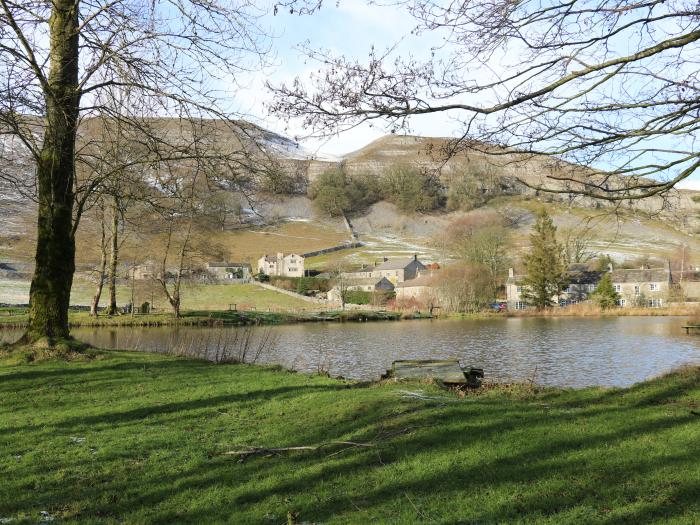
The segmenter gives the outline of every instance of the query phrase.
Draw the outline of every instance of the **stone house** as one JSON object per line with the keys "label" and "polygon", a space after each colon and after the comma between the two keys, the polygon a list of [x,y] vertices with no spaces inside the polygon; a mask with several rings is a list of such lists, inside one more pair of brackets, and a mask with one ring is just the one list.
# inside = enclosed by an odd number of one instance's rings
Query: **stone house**
{"label": "stone house", "polygon": [[304,257],[297,254],[291,254],[285,255],[282,253],[278,253],[274,256],[265,255],[258,260],[258,273],[262,273],[271,276],[298,277],[303,277],[305,272],[304,269]]}
{"label": "stone house", "polygon": [[136,265],[129,270],[129,274],[133,280],[148,280],[156,278],[160,276],[160,270],[154,261],[147,261],[143,263]]}
{"label": "stone house", "polygon": [[[372,293],[379,292],[383,292],[388,293],[394,291],[394,284],[385,277],[378,278],[368,277],[345,277],[350,274],[342,274],[343,281],[342,284],[346,291],[360,291]],[[329,299],[333,301],[340,302],[341,298],[341,287],[340,283],[336,283],[328,294]]]}
{"label": "stone house", "polygon": [[622,307],[640,306],[649,307],[662,307],[669,301],[673,290],[673,280],[672,272],[667,268],[642,268],[638,269],[617,269],[612,271],[611,276],[614,288],[620,297],[618,304]]}
{"label": "stone house", "polygon": [[419,274],[416,278],[402,282],[397,284],[395,289],[397,301],[404,300],[415,299],[421,301],[438,303],[438,299],[435,287],[435,275],[431,272]]}
{"label": "stone house", "polygon": [[372,269],[372,277],[385,277],[395,285],[415,278],[422,272],[426,272],[426,266],[418,260],[417,255],[409,258],[386,259],[380,264]]}
{"label": "stone house", "polygon": [[[700,302],[700,269],[690,269],[692,270],[676,271],[672,272],[672,283],[677,284],[681,291],[679,299],[689,302]],[[672,299],[676,299],[673,296]]]}
{"label": "stone house", "polygon": [[[580,303],[587,300],[596,287],[605,272],[591,270],[584,264],[573,264],[568,267],[565,275],[569,284],[558,297],[552,297],[552,301],[556,302],[563,306]],[[523,297],[523,287],[522,282],[526,275],[516,275],[514,269],[510,267],[508,279],[506,282],[506,296],[508,308],[518,310],[527,308],[528,306]]]}
{"label": "stone house", "polygon": [[250,280],[252,273],[251,265],[247,263],[227,262],[209,262],[207,265],[207,270],[210,275],[216,279],[222,281],[231,281],[235,280],[240,281],[246,281]]}

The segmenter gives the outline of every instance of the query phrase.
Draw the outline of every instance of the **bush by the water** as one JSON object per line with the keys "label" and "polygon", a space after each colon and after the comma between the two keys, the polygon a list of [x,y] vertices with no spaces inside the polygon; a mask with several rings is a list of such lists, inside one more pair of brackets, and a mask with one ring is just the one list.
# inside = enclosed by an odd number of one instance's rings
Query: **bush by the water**
{"label": "bush by the water", "polygon": [[358,290],[351,290],[346,292],[345,297],[345,302],[351,304],[366,305],[372,303],[372,293],[370,292]]}
{"label": "bush by the water", "polygon": [[270,283],[277,287],[287,290],[294,291],[303,295],[308,295],[309,292],[316,291],[326,292],[330,290],[330,281],[327,279],[315,277],[296,277],[270,276]]}

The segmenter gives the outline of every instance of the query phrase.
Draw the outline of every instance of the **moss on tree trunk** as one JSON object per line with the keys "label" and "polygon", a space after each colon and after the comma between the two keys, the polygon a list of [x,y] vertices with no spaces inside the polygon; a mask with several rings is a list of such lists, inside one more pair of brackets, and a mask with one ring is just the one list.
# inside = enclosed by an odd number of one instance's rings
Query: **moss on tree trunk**
{"label": "moss on tree trunk", "polygon": [[79,105],[78,84],[78,2],[74,0],[54,0],[50,24],[50,67],[44,90],[46,105],[44,139],[37,165],[38,208],[36,264],[30,290],[30,304],[28,328],[21,342],[25,344],[33,344],[43,339],[52,347],[57,341],[69,338],[68,309],[75,265],[75,243],[73,221],[75,160],[75,144]]}

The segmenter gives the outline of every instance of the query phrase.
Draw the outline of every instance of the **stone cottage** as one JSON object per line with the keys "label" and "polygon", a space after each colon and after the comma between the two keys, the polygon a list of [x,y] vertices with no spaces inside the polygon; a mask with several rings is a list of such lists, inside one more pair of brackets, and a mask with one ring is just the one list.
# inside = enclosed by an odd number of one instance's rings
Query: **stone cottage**
{"label": "stone cottage", "polygon": [[385,277],[395,285],[412,279],[416,278],[420,272],[426,272],[426,266],[418,260],[417,255],[407,258],[385,259],[384,262],[377,266],[372,271],[372,277]]}
{"label": "stone cottage", "polygon": [[304,257],[297,254],[291,254],[285,255],[282,253],[277,253],[275,256],[265,255],[258,260],[258,273],[262,273],[271,276],[298,277],[303,277],[305,272],[304,269]]}
{"label": "stone cottage", "polygon": [[207,272],[215,279],[221,281],[246,281],[250,280],[252,273],[251,265],[247,263],[227,262],[209,262],[207,265]]}
{"label": "stone cottage", "polygon": [[[590,295],[595,289],[602,276],[606,272],[600,271],[590,270],[586,264],[571,264],[565,273],[568,284],[558,297],[552,297],[552,301],[563,306],[580,303],[588,299]],[[526,275],[516,275],[514,269],[510,267],[508,279],[506,282],[506,295],[508,308],[517,310],[522,309],[526,309],[528,306],[523,297],[523,287],[522,282]]]}

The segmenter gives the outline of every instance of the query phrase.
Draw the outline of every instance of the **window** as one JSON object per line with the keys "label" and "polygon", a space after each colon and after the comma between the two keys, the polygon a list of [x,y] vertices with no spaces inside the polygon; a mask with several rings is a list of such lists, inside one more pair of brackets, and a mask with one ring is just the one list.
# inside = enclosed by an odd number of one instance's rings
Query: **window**
{"label": "window", "polygon": [[519,301],[518,300],[515,304],[515,309],[518,310],[522,310],[526,309],[526,303]]}
{"label": "window", "polygon": [[640,294],[640,287],[639,285],[635,285],[634,288],[634,294],[635,296],[639,296]]}
{"label": "window", "polygon": [[522,292],[522,286],[516,286],[516,292],[517,294],[521,294]]}
{"label": "window", "polygon": [[658,308],[662,306],[662,300],[659,298],[653,298],[648,301],[648,306],[654,308]]}
{"label": "window", "polygon": [[567,285],[564,289],[563,291],[566,293],[571,293],[572,291],[572,287],[571,285]]}
{"label": "window", "polygon": [[621,292],[622,287],[621,284],[614,284],[614,288],[615,292]]}
{"label": "window", "polygon": [[658,291],[659,289],[659,285],[656,283],[650,283],[650,291]]}
{"label": "window", "polygon": [[618,306],[623,307],[627,306],[626,305],[626,300],[624,299],[619,299],[617,302]]}

